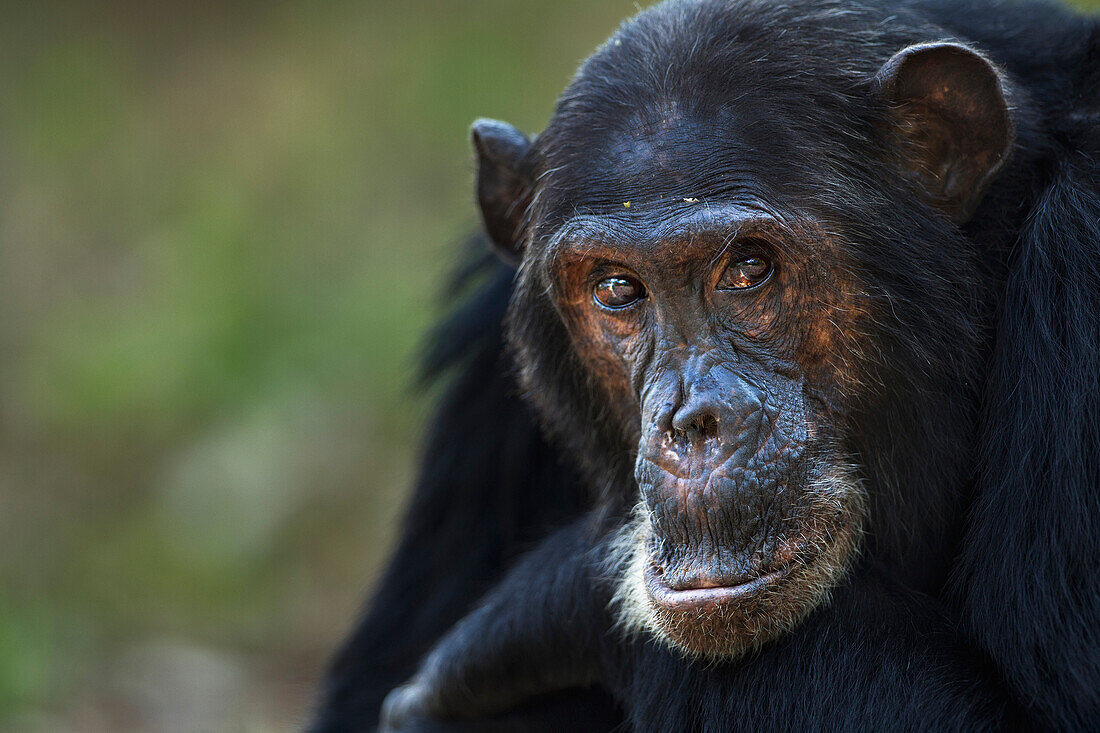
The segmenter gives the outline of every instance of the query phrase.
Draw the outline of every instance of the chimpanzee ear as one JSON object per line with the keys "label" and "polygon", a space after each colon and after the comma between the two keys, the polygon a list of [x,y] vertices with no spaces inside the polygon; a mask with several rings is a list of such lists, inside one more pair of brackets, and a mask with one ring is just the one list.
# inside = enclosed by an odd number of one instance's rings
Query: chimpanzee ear
{"label": "chimpanzee ear", "polygon": [[473,124],[471,132],[472,141],[478,157],[477,193],[485,228],[499,255],[510,264],[518,264],[522,254],[524,222],[532,195],[529,154],[532,144],[525,135],[509,124],[493,120],[480,119]]}
{"label": "chimpanzee ear", "polygon": [[936,42],[907,47],[896,54],[880,69],[874,80],[876,92],[891,106],[896,122],[895,132],[906,141],[902,158],[907,171],[925,192],[930,203],[946,211],[957,224],[967,221],[976,208],[989,183],[1007,160],[1014,142],[1014,130],[1005,98],[1002,77],[993,64],[977,52],[961,44],[950,42]]}

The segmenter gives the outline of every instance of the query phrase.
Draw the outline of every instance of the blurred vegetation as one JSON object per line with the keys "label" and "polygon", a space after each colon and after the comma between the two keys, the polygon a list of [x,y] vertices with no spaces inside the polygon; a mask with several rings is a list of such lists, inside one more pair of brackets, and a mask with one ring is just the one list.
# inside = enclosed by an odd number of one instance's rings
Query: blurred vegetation
{"label": "blurred vegetation", "polygon": [[303,721],[323,663],[351,623],[392,538],[428,402],[407,391],[419,337],[439,305],[442,279],[464,234],[476,225],[466,128],[478,116],[500,117],[537,132],[578,62],[636,7],[631,0],[404,2],[151,3],[86,1],[7,5],[0,29],[0,595],[0,729],[64,731],[285,730]]}
{"label": "blurred vegetation", "polygon": [[284,730],[302,721],[325,659],[348,629],[390,543],[427,404],[408,390],[418,340],[440,301],[442,277],[475,222],[467,128],[477,115],[502,116],[532,131],[540,128],[577,63],[633,9],[633,2],[372,2],[7,4],[0,31],[0,502],[0,730]]}

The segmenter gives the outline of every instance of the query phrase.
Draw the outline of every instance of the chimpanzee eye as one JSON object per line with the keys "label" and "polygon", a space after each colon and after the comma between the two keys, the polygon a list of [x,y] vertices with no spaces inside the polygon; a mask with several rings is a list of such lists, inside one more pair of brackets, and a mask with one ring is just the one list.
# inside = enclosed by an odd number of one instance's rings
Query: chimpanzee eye
{"label": "chimpanzee eye", "polygon": [[644,285],[638,280],[626,276],[618,275],[603,279],[595,285],[593,293],[594,298],[599,305],[609,309],[619,309],[627,307],[642,299],[647,295]]}
{"label": "chimpanzee eye", "polygon": [[765,258],[758,256],[751,256],[732,263],[723,273],[717,286],[718,290],[743,290],[752,288],[765,282],[773,272],[772,264]]}

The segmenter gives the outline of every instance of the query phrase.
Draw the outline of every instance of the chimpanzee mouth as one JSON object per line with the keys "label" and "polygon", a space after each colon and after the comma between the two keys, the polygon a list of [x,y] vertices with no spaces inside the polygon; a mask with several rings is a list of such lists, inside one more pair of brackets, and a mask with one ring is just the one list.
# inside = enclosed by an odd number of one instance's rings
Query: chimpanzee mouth
{"label": "chimpanzee mouth", "polygon": [[736,602],[753,598],[775,587],[787,575],[790,565],[785,566],[777,570],[752,578],[745,582],[733,585],[720,585],[683,589],[675,589],[668,584],[660,570],[654,563],[650,563],[645,572],[646,589],[653,603],[670,610],[686,611],[700,610],[720,604]]}
{"label": "chimpanzee mouth", "polygon": [[732,660],[795,628],[811,611],[827,601],[831,589],[841,580],[858,552],[864,519],[865,497],[860,483],[838,464],[825,469],[807,483],[799,501],[786,514],[786,522],[766,529],[752,543],[729,538],[721,555],[707,546],[695,547],[658,534],[649,505],[639,502],[635,520],[623,530],[608,560],[620,578],[613,600],[620,628],[627,633],[648,633],[688,656],[716,660]]}
{"label": "chimpanzee mouth", "polygon": [[715,567],[685,575],[681,572],[669,573],[663,563],[657,560],[652,533],[647,550],[643,550],[644,565],[641,573],[646,593],[652,606],[658,613],[686,617],[717,614],[727,617],[731,614],[753,616],[783,597],[801,594],[800,586],[821,584],[821,580],[835,575],[836,554],[847,555],[857,531],[858,520],[852,517],[832,516],[823,524],[819,522],[805,526],[785,540],[777,542],[769,557],[756,559],[744,564],[754,570],[734,572]]}

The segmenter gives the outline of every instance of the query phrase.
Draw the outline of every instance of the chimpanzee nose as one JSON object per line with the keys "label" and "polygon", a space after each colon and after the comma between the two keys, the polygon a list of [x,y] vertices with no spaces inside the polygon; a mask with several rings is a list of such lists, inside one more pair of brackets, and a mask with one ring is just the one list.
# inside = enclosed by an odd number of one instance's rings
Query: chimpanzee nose
{"label": "chimpanzee nose", "polygon": [[720,422],[718,407],[712,399],[708,399],[708,395],[694,394],[676,410],[672,418],[671,425],[674,432],[683,436],[690,441],[695,442],[717,437]]}

